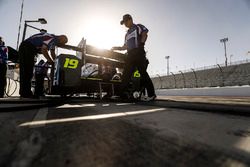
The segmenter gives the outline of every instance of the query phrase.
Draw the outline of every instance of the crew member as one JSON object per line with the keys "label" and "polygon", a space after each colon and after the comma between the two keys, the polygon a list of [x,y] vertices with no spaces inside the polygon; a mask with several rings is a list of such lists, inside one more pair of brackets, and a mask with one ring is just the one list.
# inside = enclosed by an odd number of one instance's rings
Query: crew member
{"label": "crew member", "polygon": [[128,54],[125,64],[125,65],[122,77],[122,91],[126,91],[128,87],[130,80],[131,76],[135,69],[136,68],[138,69],[140,74],[141,74],[143,84],[147,90],[148,96],[146,99],[142,99],[142,100],[147,101],[151,101],[155,100],[156,97],[154,87],[152,82],[146,70],[148,62],[144,48],[145,43],[147,39],[148,30],[144,25],[140,24],[134,24],[133,21],[132,16],[128,14],[125,14],[120,22],[121,25],[125,25],[128,29],[128,30],[125,36],[125,42],[123,46],[119,47],[120,46],[114,47],[110,50],[127,50]]}
{"label": "crew member", "polygon": [[[55,46],[61,46],[66,44],[68,40],[66,36],[64,35],[57,36],[53,34],[42,32],[43,33],[36,34],[30,37],[21,43],[19,50],[20,71],[20,96],[26,98],[32,98],[33,96],[31,89],[31,81],[33,73],[34,63],[34,58],[38,53],[42,53],[47,60],[48,64],[53,64],[53,62],[56,56],[55,53]],[[50,56],[48,52],[48,51],[50,50]]]}
{"label": "crew member", "polygon": [[8,53],[8,49],[5,45],[4,41],[3,40],[1,36],[0,38],[0,98],[3,98],[4,96],[5,89],[6,83],[6,79],[7,65]]}

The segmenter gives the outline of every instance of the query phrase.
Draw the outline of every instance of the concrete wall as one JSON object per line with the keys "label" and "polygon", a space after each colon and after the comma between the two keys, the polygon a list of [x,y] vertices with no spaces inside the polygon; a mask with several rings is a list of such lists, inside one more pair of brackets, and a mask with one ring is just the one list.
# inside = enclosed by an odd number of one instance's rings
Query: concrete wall
{"label": "concrete wall", "polygon": [[250,85],[250,63],[247,63],[243,64],[233,65],[225,67],[221,67],[218,65],[213,68],[204,70],[193,70],[189,72],[175,74],[171,73],[171,75],[167,76],[162,76],[158,75],[152,78],[153,84],[154,82],[155,89],[169,89],[190,88],[215,87],[220,86],[233,86]]}

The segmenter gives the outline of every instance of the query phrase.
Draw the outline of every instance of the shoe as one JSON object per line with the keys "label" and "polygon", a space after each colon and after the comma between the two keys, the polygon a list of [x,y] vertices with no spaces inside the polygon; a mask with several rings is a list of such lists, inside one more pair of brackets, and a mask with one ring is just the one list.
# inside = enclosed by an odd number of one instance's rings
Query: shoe
{"label": "shoe", "polygon": [[148,98],[143,94],[141,94],[140,99],[142,101],[143,101]]}
{"label": "shoe", "polygon": [[152,95],[154,96],[143,98],[145,99],[141,99],[141,100],[146,102],[153,101],[155,100],[157,96],[156,95]]}

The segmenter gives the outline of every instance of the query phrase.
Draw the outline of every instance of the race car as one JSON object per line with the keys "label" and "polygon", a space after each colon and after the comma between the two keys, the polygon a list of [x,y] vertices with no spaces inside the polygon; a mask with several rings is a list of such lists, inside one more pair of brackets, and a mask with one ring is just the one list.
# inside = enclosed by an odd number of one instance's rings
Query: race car
{"label": "race car", "polygon": [[[107,50],[102,49],[98,49],[94,47],[89,45],[85,45],[86,41],[79,43],[78,47],[67,45],[62,48],[76,51],[76,55],[70,54],[62,54],[58,55],[56,59],[50,75],[51,80],[50,84],[49,93],[53,95],[70,96],[76,94],[83,93],[90,96],[92,95],[101,98],[104,96],[109,97],[118,95],[120,89],[121,83],[121,79],[122,71],[124,67],[124,62],[126,58],[126,54],[119,53]],[[129,91],[132,97],[135,91],[140,91],[140,75],[138,71],[135,71],[134,75],[132,76]]]}

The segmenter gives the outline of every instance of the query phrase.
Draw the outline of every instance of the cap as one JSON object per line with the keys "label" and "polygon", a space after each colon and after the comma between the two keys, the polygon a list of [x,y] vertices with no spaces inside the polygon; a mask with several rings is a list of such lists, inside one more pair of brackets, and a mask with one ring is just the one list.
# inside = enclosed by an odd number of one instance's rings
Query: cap
{"label": "cap", "polygon": [[123,18],[120,22],[121,25],[123,25],[125,21],[132,19],[132,16],[129,14],[125,14],[123,17]]}

